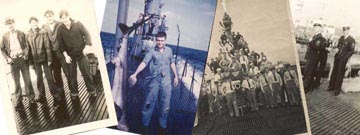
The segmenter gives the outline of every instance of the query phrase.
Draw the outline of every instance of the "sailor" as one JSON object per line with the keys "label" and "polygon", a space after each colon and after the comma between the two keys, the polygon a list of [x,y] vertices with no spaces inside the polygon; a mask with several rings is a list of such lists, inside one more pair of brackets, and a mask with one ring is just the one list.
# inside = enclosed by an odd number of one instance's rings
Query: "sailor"
{"label": "sailor", "polygon": [[349,26],[345,26],[344,28],[343,26],[343,36],[341,36],[338,42],[338,51],[335,55],[335,58],[333,66],[333,70],[331,75],[330,82],[328,88],[329,91],[334,91],[333,95],[335,96],[339,95],[342,87],[342,84],[345,72],[345,68],[348,61],[351,56],[353,55],[355,46],[355,40],[350,34],[350,28]]}
{"label": "sailor", "polygon": [[221,40],[221,44],[220,45],[224,46],[225,45],[229,42],[226,40],[228,40],[226,35],[225,32],[223,32],[220,38]]}
{"label": "sailor", "polygon": [[244,51],[240,51],[240,55],[239,59],[238,59],[240,64],[242,68],[244,73],[247,73],[248,71],[248,58],[245,54],[244,56]]}
{"label": "sailor", "polygon": [[260,55],[253,50],[253,52],[252,50],[250,55],[254,58],[253,59],[252,64],[253,62],[254,66],[258,66],[258,62],[260,58]]}
{"label": "sailor", "polygon": [[279,97],[280,99],[280,103],[283,104],[285,103],[285,98],[281,96],[282,94],[282,88],[283,82],[281,77],[279,73],[276,71],[275,66],[273,66],[269,69],[272,70],[267,74],[269,79],[269,83],[271,83],[273,99],[273,105],[276,106],[277,106],[278,102]]}
{"label": "sailor", "polygon": [[313,91],[312,90],[315,86],[314,82],[314,78],[316,74],[317,73],[315,73],[318,67],[319,61],[319,50],[323,47],[326,42],[326,40],[322,35],[322,30],[323,32],[322,25],[318,23],[315,23],[314,26],[315,32],[316,32],[312,39],[309,43],[306,54],[305,55],[306,63],[304,77],[304,88],[305,92]]}
{"label": "sailor", "polygon": [[320,42],[325,42],[321,44],[319,48],[319,64],[315,77],[314,84],[314,88],[316,88],[320,86],[322,77],[324,76],[325,72],[325,70],[327,62],[328,55],[329,51],[328,50],[331,43],[330,44],[330,40],[324,37],[323,37],[324,39],[321,39],[324,40],[325,38],[325,40],[326,41],[322,41]]}
{"label": "sailor", "polygon": [[88,92],[90,97],[89,99],[95,99],[97,96],[96,90],[94,85],[93,78],[90,72],[89,62],[84,53],[87,53],[85,47],[91,46],[91,39],[90,35],[87,30],[81,22],[72,20],[69,15],[69,12],[66,10],[62,10],[59,14],[60,19],[63,24],[58,28],[58,37],[57,35],[60,51],[64,55],[65,61],[69,67],[69,73],[70,77],[68,78],[70,81],[69,85],[71,100],[78,104],[79,98],[78,84],[77,77],[77,67],[79,67],[81,73],[85,83]]}
{"label": "sailor", "polygon": [[215,60],[217,59],[211,58],[211,60],[210,64],[207,65],[209,66],[211,71],[215,74],[217,73],[217,69],[220,68],[219,61]]}
{"label": "sailor", "polygon": [[50,43],[52,50],[52,62],[50,66],[54,77],[54,80],[56,85],[59,89],[60,95],[62,100],[65,100],[64,85],[61,72],[62,68],[64,73],[68,81],[69,84],[70,80],[69,75],[68,65],[65,61],[63,54],[61,54],[59,47],[57,35],[58,35],[58,28],[63,24],[60,22],[55,20],[54,12],[51,10],[46,10],[44,14],[45,20],[46,18],[46,22],[42,27],[42,29],[45,30],[50,41]]}
{"label": "sailor", "polygon": [[11,67],[11,72],[15,85],[15,110],[18,111],[22,111],[24,110],[24,106],[22,102],[22,88],[20,82],[20,71],[21,73],[24,81],[25,87],[25,91],[28,98],[28,100],[31,106],[35,105],[36,104],[34,100],[35,97],[30,75],[29,68],[29,64],[28,60],[29,56],[29,49],[26,44],[26,40],[25,35],[22,31],[17,30],[14,26],[15,22],[13,18],[9,17],[8,16],[5,20],[5,25],[8,30],[3,36],[2,39],[0,46],[3,57],[6,61]]}
{"label": "sailor", "polygon": [[264,103],[266,108],[273,107],[274,107],[273,99],[272,94],[272,90],[273,92],[271,84],[269,81],[269,79],[268,75],[269,71],[268,66],[265,66],[261,72],[261,74],[260,74],[258,79],[261,90],[264,94],[264,99],[265,97]]}
{"label": "sailor", "polygon": [[160,22],[159,29],[159,31],[165,32],[167,30],[166,19],[166,15],[162,15]]}
{"label": "sailor", "polygon": [[213,80],[212,81],[212,86],[214,86],[212,91],[215,94],[213,94],[215,98],[214,99],[214,103],[216,107],[217,107],[219,108],[215,108],[220,112],[221,108],[220,103],[223,96],[221,91],[222,87],[223,77],[224,79],[223,75],[224,76],[222,72],[222,70],[223,69],[219,68],[218,67],[217,72],[214,76]]}
{"label": "sailor", "polygon": [[211,81],[207,81],[206,83],[208,84],[203,87],[206,87],[206,93],[208,97],[209,113],[210,114],[212,114],[214,109],[214,101],[216,96],[216,92],[214,88],[213,90],[213,84],[212,86]]}
{"label": "sailor", "polygon": [[237,103],[237,97],[234,89],[232,88],[231,83],[231,79],[227,77],[228,78],[224,78],[224,81],[222,85],[222,88],[223,96],[224,94],[227,102],[227,104],[229,111],[229,113],[230,117],[234,117],[234,113],[235,111],[235,116],[238,117],[240,116]]}
{"label": "sailor", "polygon": [[255,76],[256,75],[260,73],[258,67],[254,66],[253,62],[252,64],[251,62],[249,66],[249,72],[248,70],[249,75]]}
{"label": "sailor", "polygon": [[[178,77],[175,64],[175,60],[171,48],[165,46],[166,42],[166,32],[158,32],[156,35],[156,47],[148,52],[143,60],[134,73],[130,76],[129,81],[132,82],[136,82],[136,78],[139,73],[148,65],[151,73],[150,77],[148,77],[148,89],[145,94],[145,103],[142,109],[142,123],[145,129],[149,129],[150,122],[153,112],[159,112],[159,116],[160,132],[164,133],[166,131],[167,123],[170,107],[170,100],[172,92],[171,74],[171,70],[174,76],[173,81],[174,86],[178,86]],[[158,102],[159,106],[159,111],[154,111],[155,106]]]}
{"label": "sailor", "polygon": [[39,96],[35,101],[37,102],[44,103],[46,102],[45,87],[43,78],[43,74],[46,74],[45,75],[50,92],[53,97],[54,102],[53,103],[53,107],[55,108],[59,107],[60,101],[60,88],[57,87],[54,82],[54,78],[50,68],[50,66],[53,60],[52,51],[49,39],[45,30],[40,29],[38,26],[38,19],[34,17],[30,17],[29,22],[31,26],[31,28],[28,33],[27,38],[27,44],[30,50],[29,52],[30,52],[29,56],[31,56],[29,60],[33,66],[34,66],[37,78],[37,85]]}
{"label": "sailor", "polygon": [[292,107],[292,105],[299,105],[300,103],[300,94],[298,80],[297,75],[295,71],[290,69],[290,65],[285,65],[284,80],[286,88],[287,98],[288,96],[288,101]]}
{"label": "sailor", "polygon": [[258,109],[256,97],[256,82],[254,80],[254,75],[246,76],[246,74],[242,83],[243,92],[244,91],[246,92],[250,102],[251,111],[257,111]]}

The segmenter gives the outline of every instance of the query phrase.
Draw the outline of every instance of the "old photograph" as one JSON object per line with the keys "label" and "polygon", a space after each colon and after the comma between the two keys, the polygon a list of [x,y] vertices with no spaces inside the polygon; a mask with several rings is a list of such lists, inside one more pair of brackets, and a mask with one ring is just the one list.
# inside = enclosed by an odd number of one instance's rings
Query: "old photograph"
{"label": "old photograph", "polygon": [[1,38],[0,47],[2,55],[0,55],[2,79],[3,81],[1,90],[7,114],[11,132],[13,134],[70,134],[109,126],[116,125],[116,115],[105,65],[105,59],[103,54],[98,25],[96,21],[95,11],[92,1],[88,0],[73,1],[67,0],[63,1],[53,0],[33,0],[31,1],[21,0],[15,1],[2,1],[0,8],[0,14],[1,24],[0,28]]}
{"label": "old photograph", "polygon": [[193,135],[235,135],[242,134],[246,135],[255,134],[294,134],[307,133],[306,116],[304,112],[304,104],[303,93],[300,86],[298,67],[294,42],[291,30],[291,25],[290,14],[288,10],[290,4],[285,0],[266,1],[258,0],[218,0],[206,67],[205,74],[200,92],[198,107],[198,111],[196,117],[197,124],[193,131]]}
{"label": "old photograph", "polygon": [[115,102],[119,124],[113,128],[134,133],[160,135],[190,135],[192,131],[196,114],[198,98],[207,56],[207,52],[214,18],[216,4],[216,0],[146,0],[109,0],[107,3],[102,28],[101,36],[109,74],[109,77]]}
{"label": "old photograph", "polygon": [[295,34],[304,85],[312,134],[359,134],[360,130],[358,125],[360,116],[359,99],[359,85],[360,79],[359,75],[360,55],[358,42],[360,34],[360,17],[355,13],[359,10],[360,2],[355,0],[338,1],[334,0],[319,0],[315,1],[309,0],[291,0],[291,8],[295,30]]}

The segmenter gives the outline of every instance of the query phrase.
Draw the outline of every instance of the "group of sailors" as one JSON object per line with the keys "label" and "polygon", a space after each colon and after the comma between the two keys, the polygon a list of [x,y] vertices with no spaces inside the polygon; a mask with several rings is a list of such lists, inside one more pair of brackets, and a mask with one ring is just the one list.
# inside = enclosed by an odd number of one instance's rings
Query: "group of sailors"
{"label": "group of sailors", "polygon": [[[46,22],[42,27],[39,27],[39,20],[35,17],[30,17],[28,22],[31,27],[26,34],[23,32],[15,28],[15,19],[11,17],[8,17],[3,21],[7,29],[2,38],[0,46],[3,57],[7,63],[11,68],[11,73],[15,86],[15,111],[24,111],[23,97],[20,79],[20,72],[22,76],[25,86],[25,93],[31,107],[36,107],[36,102],[43,104],[47,104],[47,99],[44,82],[48,82],[47,86],[51,94],[53,101],[53,107],[56,109],[60,107],[65,107],[66,101],[64,87],[64,82],[61,71],[64,72],[70,92],[71,101],[76,103],[80,102],[77,77],[77,67],[79,67],[86,86],[87,91],[90,99],[95,99],[97,96],[96,90],[91,72],[88,57],[84,54],[89,50],[84,48],[91,45],[91,37],[87,30],[81,22],[72,20],[69,15],[69,12],[65,10],[60,11],[58,16],[59,16],[60,21],[56,21],[54,12],[51,9],[44,12],[44,18]],[[33,85],[30,74],[30,67],[34,68],[36,75],[36,86],[38,95],[35,95]],[[44,79],[43,74],[45,74],[46,81]]]}
{"label": "group of sailors", "polygon": [[[262,52],[260,54],[254,51],[250,51],[247,43],[239,32],[231,32],[231,18],[225,13],[223,22],[224,30],[223,34],[220,38],[218,56],[211,58],[207,65],[213,74],[213,78],[205,78],[202,84],[199,105],[200,116],[208,111],[209,115],[217,112],[222,113],[225,104],[231,117],[243,115],[243,111],[247,108],[251,111],[258,111],[260,107],[264,109],[287,105],[294,106],[301,105],[298,76],[296,71],[296,67],[286,63],[279,62],[274,64],[268,60],[266,55]],[[230,22],[224,23],[230,20]]]}
{"label": "group of sailors", "polygon": [[338,96],[342,90],[342,85],[343,79],[352,74],[351,73],[351,66],[348,62],[350,58],[355,52],[355,45],[356,43],[355,38],[350,35],[350,26],[345,26],[342,28],[343,32],[342,36],[338,39],[336,47],[331,47],[332,41],[328,39],[324,36],[324,29],[322,24],[318,23],[314,23],[313,28],[314,26],[315,33],[314,35],[308,44],[307,51],[305,55],[306,63],[304,73],[304,89],[306,93],[313,91],[318,88],[321,84],[321,79],[324,75],[327,62],[328,54],[330,51],[337,50],[334,57],[334,61],[331,68],[330,73],[330,80],[327,91],[333,92],[333,96]]}

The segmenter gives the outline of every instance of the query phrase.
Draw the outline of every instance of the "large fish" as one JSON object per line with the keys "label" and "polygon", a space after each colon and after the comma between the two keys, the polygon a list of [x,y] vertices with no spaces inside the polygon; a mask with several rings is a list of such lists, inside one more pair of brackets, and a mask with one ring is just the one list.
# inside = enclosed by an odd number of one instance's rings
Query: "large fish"
{"label": "large fish", "polygon": [[[114,98],[114,101],[117,106],[121,108],[122,112],[122,113],[118,126],[119,129],[124,131],[128,131],[128,127],[126,126],[125,111],[125,107],[124,109],[126,99],[127,79],[127,53],[128,45],[127,47],[128,42],[128,38],[131,33],[140,26],[147,21],[153,17],[153,15],[149,15],[151,16],[142,19],[142,21],[132,24],[134,25],[130,27],[120,22],[118,26],[123,34],[121,39],[119,52],[117,56],[110,61],[115,65],[115,70],[112,89],[112,93]],[[137,82],[131,82],[131,84],[135,84]]]}

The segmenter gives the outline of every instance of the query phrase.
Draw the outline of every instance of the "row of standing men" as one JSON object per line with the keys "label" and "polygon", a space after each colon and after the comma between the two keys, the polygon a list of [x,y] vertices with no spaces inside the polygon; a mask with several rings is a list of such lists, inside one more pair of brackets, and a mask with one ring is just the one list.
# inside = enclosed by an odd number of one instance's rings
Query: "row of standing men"
{"label": "row of standing men", "polygon": [[[44,73],[47,81],[49,90],[53,98],[53,106],[56,110],[59,107],[66,105],[64,87],[61,70],[62,69],[65,75],[70,91],[71,100],[74,102],[79,102],[79,96],[77,76],[77,67],[79,67],[91,99],[93,99],[97,97],[96,91],[90,71],[89,62],[85,55],[86,47],[91,45],[91,39],[89,33],[82,23],[71,19],[68,11],[64,10],[60,11],[59,14],[60,21],[56,21],[53,10],[46,10],[44,16],[46,23],[40,28],[38,25],[39,20],[35,17],[30,17],[29,22],[31,27],[27,34],[15,28],[15,19],[11,17],[7,17],[5,20],[5,25],[8,30],[3,36],[0,46],[2,54],[6,61],[11,66],[11,74],[15,83],[15,111],[24,111],[22,88],[20,84],[20,73],[22,74],[25,87],[25,93],[31,107],[36,105],[36,102],[45,103],[47,102],[43,77]],[[37,78],[36,82],[39,95],[35,98],[34,90],[31,79],[29,67],[34,68]]]}

